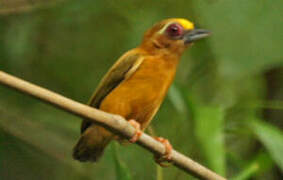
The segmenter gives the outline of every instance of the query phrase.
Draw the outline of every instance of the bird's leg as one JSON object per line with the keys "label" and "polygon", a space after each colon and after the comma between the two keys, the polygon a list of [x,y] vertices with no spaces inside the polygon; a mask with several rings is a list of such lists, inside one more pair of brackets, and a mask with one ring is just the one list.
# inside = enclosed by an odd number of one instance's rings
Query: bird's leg
{"label": "bird's leg", "polygon": [[132,119],[132,120],[127,121],[136,129],[136,132],[134,136],[130,139],[129,138],[129,142],[134,143],[139,139],[142,134],[141,128],[139,123],[136,121]]}
{"label": "bird's leg", "polygon": [[160,137],[155,137],[156,140],[162,143],[165,147],[165,151],[164,155],[156,155],[154,156],[155,162],[159,164],[160,166],[165,167],[169,166],[168,164],[164,164],[165,161],[170,162],[172,159],[172,150],[173,150],[172,146],[168,140],[164,138]]}

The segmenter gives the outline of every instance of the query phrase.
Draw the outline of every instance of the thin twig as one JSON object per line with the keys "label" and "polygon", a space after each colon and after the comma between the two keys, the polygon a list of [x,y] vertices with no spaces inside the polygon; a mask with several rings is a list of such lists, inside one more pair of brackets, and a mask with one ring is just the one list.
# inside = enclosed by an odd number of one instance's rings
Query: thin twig
{"label": "thin twig", "polygon": [[[35,85],[10,75],[0,70],[0,84],[7,86],[34,97],[59,108],[63,110],[71,113],[78,116],[89,119],[98,124],[119,135],[130,139],[135,133],[135,128],[130,125],[123,117],[116,115],[104,112],[80,103]],[[201,179],[214,180],[224,180],[225,178],[217,174],[180,153],[174,150],[172,152],[172,163],[177,167],[192,175]],[[153,138],[147,134],[143,133],[137,143],[146,149],[152,152],[152,153],[161,155],[165,153],[165,149],[164,145],[157,141]]]}
{"label": "thin twig", "polygon": [[43,9],[47,9],[53,7],[66,1],[67,0],[53,0],[51,1],[47,1],[33,2],[35,3],[29,2],[23,2],[19,4],[15,3],[9,3],[9,6],[5,6],[5,3],[4,6],[0,8],[0,16],[6,16],[18,14],[28,13],[36,10]]}

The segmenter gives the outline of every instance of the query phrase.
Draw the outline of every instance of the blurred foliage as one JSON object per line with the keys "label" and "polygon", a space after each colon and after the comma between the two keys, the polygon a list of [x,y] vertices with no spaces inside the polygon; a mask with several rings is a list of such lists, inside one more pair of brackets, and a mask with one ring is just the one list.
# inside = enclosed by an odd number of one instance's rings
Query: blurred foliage
{"label": "blurred foliage", "polygon": [[118,147],[117,143],[112,143],[112,146],[111,147],[113,151],[114,160],[116,169],[116,179],[119,180],[132,180],[132,179],[129,169],[125,163],[119,158],[119,151],[117,149]]}
{"label": "blurred foliage", "polygon": [[224,114],[222,109],[218,107],[213,106],[213,107],[200,106],[196,108],[197,111],[195,117],[195,129],[196,137],[199,142],[199,146],[202,153],[207,162],[207,166],[215,170],[217,173],[225,175],[225,155],[223,134]]}
{"label": "blurred foliage", "polygon": [[[197,43],[183,55],[173,87],[152,124],[156,134],[168,138],[176,149],[223,175],[235,180],[254,179],[282,179],[283,165],[282,146],[283,110],[283,33],[283,0],[268,1],[260,0],[227,0],[133,1],[87,0],[83,1],[67,0],[34,1],[24,0],[9,0],[0,3],[0,69],[81,102],[86,103],[102,76],[122,53],[138,45],[145,30],[161,19],[172,17],[184,17],[194,21],[197,27],[210,29],[214,34],[206,40]],[[0,87],[0,179],[40,179],[44,180],[69,179],[170,179],[194,179],[181,171],[172,167],[162,171],[157,170],[151,154],[134,145],[122,146],[117,147],[113,144],[108,148],[100,162],[96,164],[82,164],[71,159],[71,151],[79,135],[80,120],[76,117],[26,96],[20,94],[4,87]]]}
{"label": "blurred foliage", "polygon": [[252,122],[252,128],[253,128],[255,133],[258,137],[259,141],[260,140],[270,153],[270,154],[273,159],[278,165],[281,169],[282,171],[283,169],[283,159],[281,155],[281,154],[283,151],[283,134],[281,131],[274,127],[270,125],[259,121],[260,122],[254,121],[256,122]]}

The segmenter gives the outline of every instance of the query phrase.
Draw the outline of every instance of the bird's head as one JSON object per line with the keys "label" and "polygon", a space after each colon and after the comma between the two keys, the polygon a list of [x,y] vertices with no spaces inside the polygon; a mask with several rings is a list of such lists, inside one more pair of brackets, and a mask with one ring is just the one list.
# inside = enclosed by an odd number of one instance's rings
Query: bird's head
{"label": "bird's head", "polygon": [[163,52],[167,52],[172,54],[181,55],[184,50],[190,45],[194,42],[203,38],[207,37],[211,33],[207,30],[201,29],[195,29],[194,24],[188,20],[180,18],[173,18],[169,19],[166,19],[156,24],[145,33],[141,46],[151,52],[154,53],[162,51]]}

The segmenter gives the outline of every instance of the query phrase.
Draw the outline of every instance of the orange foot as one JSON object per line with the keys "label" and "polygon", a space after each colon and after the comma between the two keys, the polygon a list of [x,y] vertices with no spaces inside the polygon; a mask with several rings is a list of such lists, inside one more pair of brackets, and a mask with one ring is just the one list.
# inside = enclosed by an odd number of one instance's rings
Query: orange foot
{"label": "orange foot", "polygon": [[160,137],[155,137],[155,139],[163,144],[164,144],[165,148],[165,152],[164,155],[160,156],[161,155],[155,155],[154,160],[155,158],[155,162],[159,164],[160,166],[165,167],[169,166],[168,164],[164,164],[165,161],[170,162],[172,159],[172,150],[173,150],[172,146],[168,140],[164,138]]}
{"label": "orange foot", "polygon": [[130,139],[129,138],[129,142],[134,143],[137,141],[138,141],[138,140],[142,134],[141,127],[140,129],[140,124],[136,121],[132,119],[133,120],[129,120],[129,122],[136,130],[136,132],[134,136]]}

